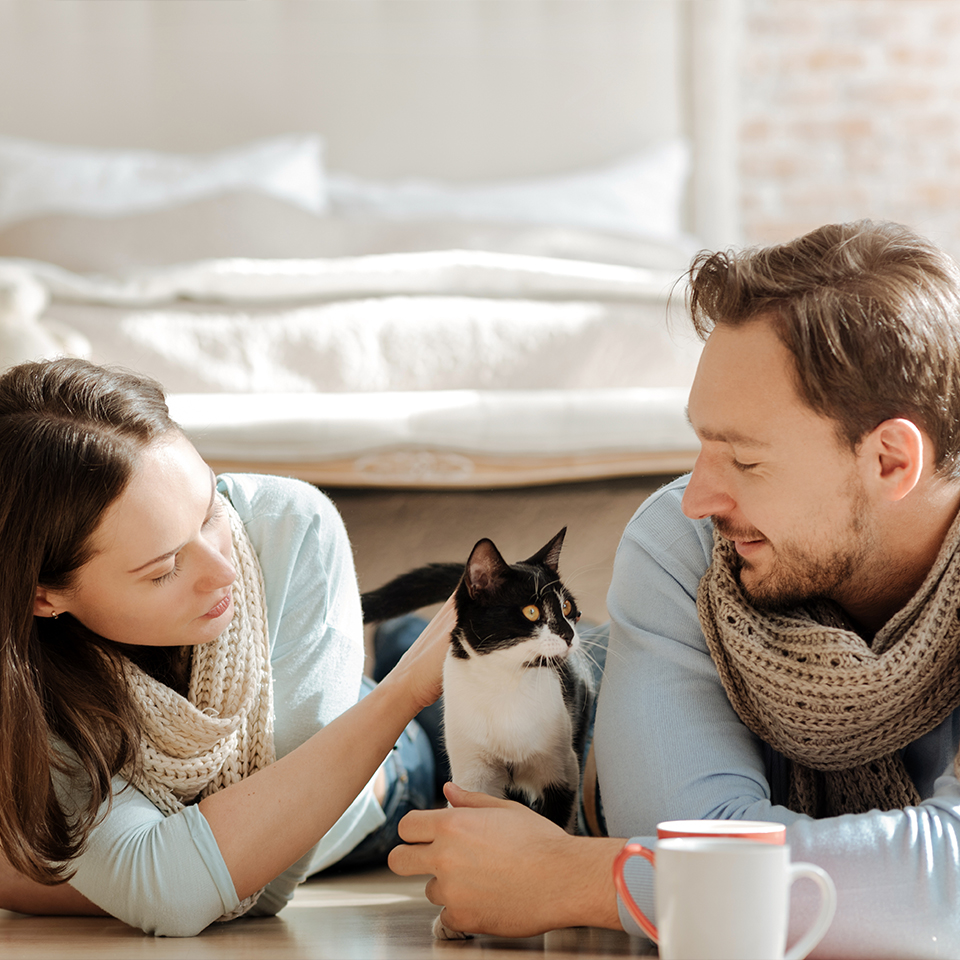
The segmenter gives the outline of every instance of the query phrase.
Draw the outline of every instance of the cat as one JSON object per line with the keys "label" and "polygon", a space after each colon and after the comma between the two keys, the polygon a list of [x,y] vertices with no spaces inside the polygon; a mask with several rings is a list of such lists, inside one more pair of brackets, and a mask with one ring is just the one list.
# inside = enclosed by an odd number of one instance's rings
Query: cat
{"label": "cat", "polygon": [[[473,548],[466,564],[436,563],[411,571],[362,596],[365,623],[384,620],[446,599],[454,590],[457,621],[443,668],[443,735],[453,781],[466,789],[518,801],[572,833],[576,827],[580,764],[594,691],[593,675],[575,626],[580,617],[574,597],[558,578],[559,555],[566,532],[566,527],[529,559],[508,565],[490,539],[480,539]],[[439,939],[464,939],[467,935],[444,927],[437,917],[433,935]]]}

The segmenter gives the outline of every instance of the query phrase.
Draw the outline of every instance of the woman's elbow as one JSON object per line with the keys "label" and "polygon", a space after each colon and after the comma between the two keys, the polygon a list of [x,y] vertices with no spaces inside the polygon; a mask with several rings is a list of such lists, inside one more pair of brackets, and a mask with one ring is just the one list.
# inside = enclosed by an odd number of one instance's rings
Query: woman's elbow
{"label": "woman's elbow", "polygon": [[108,914],[67,883],[52,885],[41,884],[26,877],[10,865],[5,858],[0,857],[0,909],[31,915],[68,916],[107,916]]}

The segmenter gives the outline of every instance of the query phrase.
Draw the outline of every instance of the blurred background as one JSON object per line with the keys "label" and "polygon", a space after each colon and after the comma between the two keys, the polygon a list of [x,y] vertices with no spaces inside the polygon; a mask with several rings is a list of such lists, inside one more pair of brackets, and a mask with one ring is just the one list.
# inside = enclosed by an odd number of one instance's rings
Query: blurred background
{"label": "blurred background", "polygon": [[683,340],[682,276],[697,249],[785,241],[825,222],[871,217],[903,221],[960,257],[960,0],[59,0],[0,0],[0,362],[9,363],[42,352],[73,352],[134,367],[162,379],[188,432],[216,468],[286,472],[318,484],[338,503],[353,540],[362,588],[369,588],[418,563],[464,558],[479,537],[494,538],[509,561],[527,556],[568,525],[561,569],[589,618],[606,619],[605,594],[620,533],[646,495],[693,464],[697,445],[683,421],[684,398],[696,365],[696,346]]}

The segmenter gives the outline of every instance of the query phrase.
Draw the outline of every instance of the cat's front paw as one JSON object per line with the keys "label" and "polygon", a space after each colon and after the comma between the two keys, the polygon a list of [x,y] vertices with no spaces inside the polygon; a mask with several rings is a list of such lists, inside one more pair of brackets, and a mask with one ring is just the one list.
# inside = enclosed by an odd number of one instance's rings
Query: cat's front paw
{"label": "cat's front paw", "polygon": [[447,927],[441,922],[440,915],[433,922],[432,930],[434,938],[438,940],[459,940],[472,939],[471,935]]}

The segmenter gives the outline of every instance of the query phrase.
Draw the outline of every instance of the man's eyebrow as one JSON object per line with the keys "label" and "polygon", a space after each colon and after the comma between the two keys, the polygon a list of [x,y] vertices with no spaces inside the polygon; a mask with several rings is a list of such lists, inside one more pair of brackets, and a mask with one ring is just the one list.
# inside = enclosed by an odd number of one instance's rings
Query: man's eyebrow
{"label": "man's eyebrow", "polygon": [[685,407],[685,416],[687,421],[697,434],[698,438],[702,441],[718,442],[736,444],[758,448],[765,448],[771,445],[769,441],[746,435],[736,430],[716,431],[702,427],[698,429],[693,425],[689,413],[689,407]]}
{"label": "man's eyebrow", "polygon": [[[177,554],[183,548],[184,543],[175,548],[148,561],[135,569],[128,571],[131,574],[136,574]],[[216,477],[211,469],[211,482],[212,488],[211,497],[208,506],[208,513],[213,506],[217,491],[216,486]]]}

